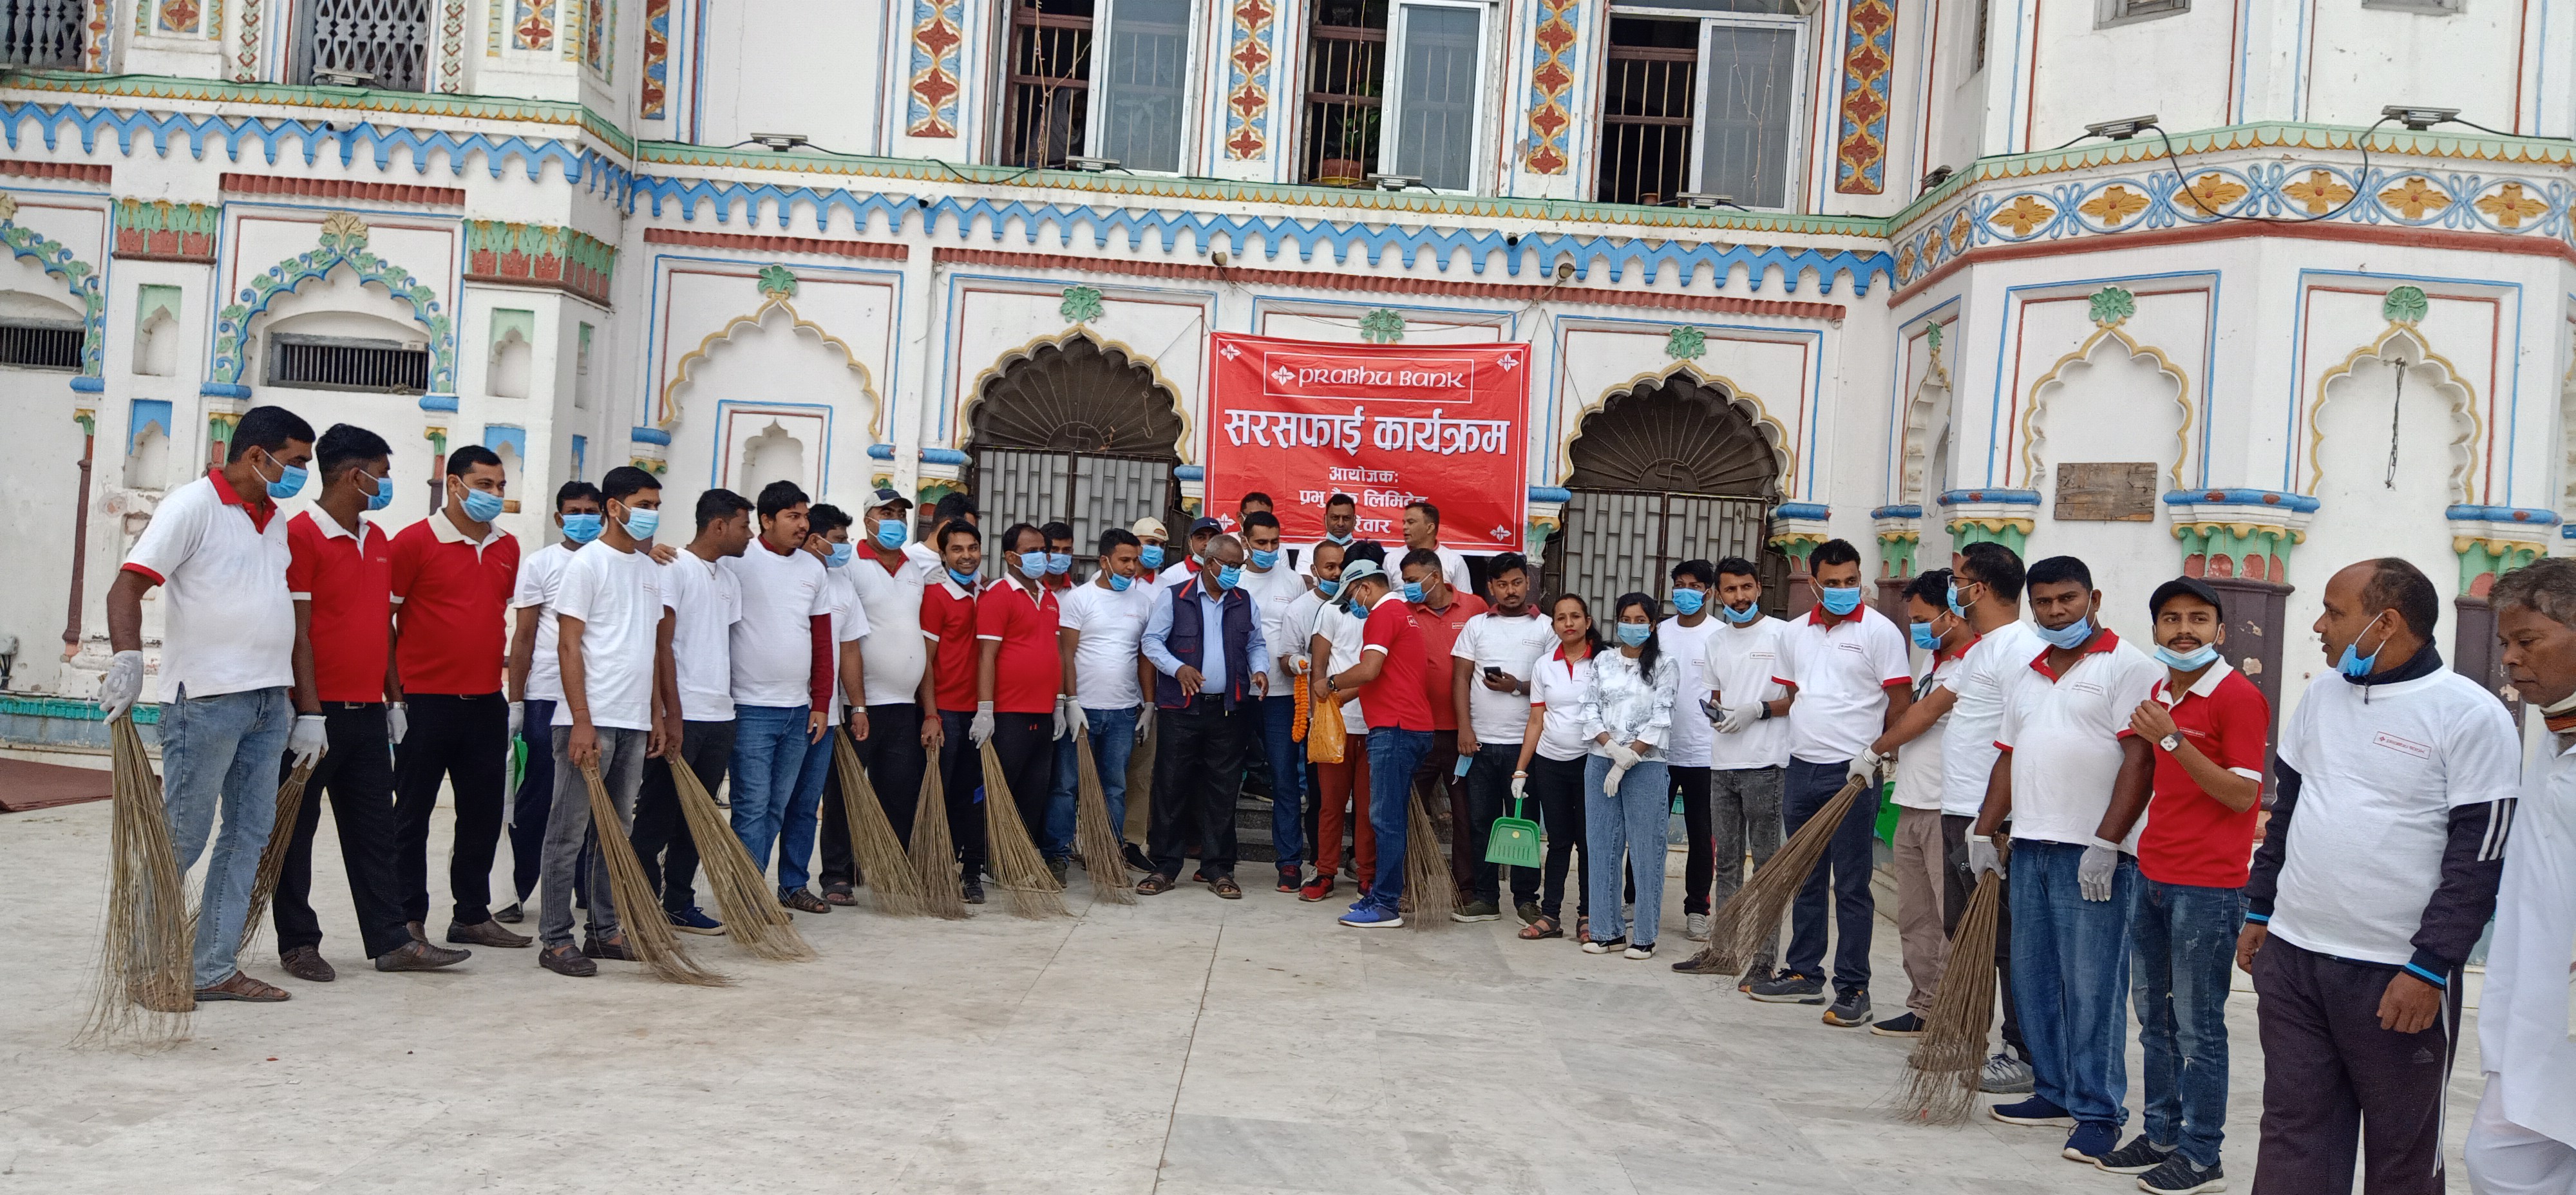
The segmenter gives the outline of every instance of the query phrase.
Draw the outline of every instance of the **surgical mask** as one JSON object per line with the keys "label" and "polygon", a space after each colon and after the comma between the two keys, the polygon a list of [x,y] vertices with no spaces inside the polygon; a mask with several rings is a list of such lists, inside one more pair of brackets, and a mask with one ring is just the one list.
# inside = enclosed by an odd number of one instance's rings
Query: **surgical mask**
{"label": "surgical mask", "polygon": [[1929,651],[1937,651],[1940,646],[1940,636],[1933,632],[1930,621],[1910,623],[1911,640],[1914,646]]}
{"label": "surgical mask", "polygon": [[1968,616],[1968,609],[1961,604],[1959,596],[1960,591],[1957,583],[1953,581],[1947,585],[1945,603],[1950,611],[1955,615],[1963,618]]}
{"label": "surgical mask", "polygon": [[1736,625],[1746,625],[1761,617],[1762,613],[1758,605],[1749,605],[1740,612],[1728,605],[1721,605],[1718,612],[1728,621]]}
{"label": "surgical mask", "polygon": [[1108,585],[1112,592],[1126,592],[1133,584],[1135,579],[1113,572],[1105,573],[1108,579]]}
{"label": "surgical mask", "polygon": [[1069,553],[1048,552],[1046,556],[1045,571],[1050,574],[1062,575],[1069,572],[1071,561],[1071,557]]}
{"label": "surgical mask", "polygon": [[2374,671],[2375,661],[2385,646],[2386,640],[2368,656],[2359,655],[2357,651],[2358,643],[2387,611],[2382,611],[2381,615],[2376,615],[2343,651],[2336,663],[2337,670],[2348,679],[2359,680],[2367,678]]}
{"label": "surgical mask", "polygon": [[1336,594],[1340,587],[1340,582],[1336,579],[1317,579],[1315,583],[1317,591],[1322,597],[1331,598]]}
{"label": "surgical mask", "polygon": [[827,568],[836,569],[845,567],[854,559],[855,547],[847,541],[829,544],[829,554],[826,560]]}
{"label": "surgical mask", "polygon": [[1404,581],[1402,587],[1402,595],[1405,601],[1412,603],[1419,603],[1425,601],[1425,589],[1421,583],[1413,581]]}
{"label": "surgical mask", "polygon": [[2065,627],[2054,630],[2034,623],[2034,631],[2044,641],[2057,648],[2072,650],[2080,647],[2094,635],[2094,628],[2088,615],[2079,618]]}
{"label": "surgical mask", "polygon": [[962,573],[953,569],[946,569],[949,578],[957,584],[971,590],[976,586],[978,579],[975,573]]}
{"label": "surgical mask", "polygon": [[1335,535],[1328,533],[1324,537],[1325,541],[1346,547],[1354,541],[1355,537],[1349,534]]}
{"label": "surgical mask", "polygon": [[1838,617],[1851,615],[1860,605],[1861,591],[1857,586],[1849,587],[1828,587],[1820,589],[1820,601],[1826,611]]}
{"label": "surgical mask", "polygon": [[[272,481],[263,477],[268,495],[274,499],[292,498],[302,490],[309,472],[303,467],[279,464],[281,471],[279,478]],[[272,455],[270,463],[277,463]],[[257,475],[256,465],[253,472]]]}
{"label": "surgical mask", "polygon": [[1230,590],[1239,583],[1242,567],[1238,565],[1225,565],[1214,571],[1216,585],[1219,590]]}
{"label": "surgical mask", "polygon": [[484,491],[468,488],[463,491],[461,503],[463,511],[468,519],[475,522],[488,523],[504,511],[504,500],[501,496]]}
{"label": "surgical mask", "polygon": [[1642,646],[1653,633],[1654,628],[1646,624],[1628,623],[1618,623],[1616,634],[1618,641],[1625,646]]}
{"label": "surgical mask", "polygon": [[887,519],[879,522],[875,535],[876,543],[889,550],[901,549],[906,544],[906,530],[901,520]]}
{"label": "surgical mask", "polygon": [[562,515],[562,529],[566,539],[577,544],[587,544],[596,539],[603,529],[603,517],[596,513],[573,513]]}
{"label": "surgical mask", "polygon": [[2168,647],[2160,646],[2154,651],[2154,658],[2172,670],[2187,672],[2195,671],[2205,668],[2217,660],[2219,654],[2216,646],[2204,645],[2189,653],[2178,653]]}
{"label": "surgical mask", "polygon": [[1032,579],[1048,572],[1048,555],[1045,551],[1019,552],[1017,561],[1021,572]]}
{"label": "surgical mask", "polygon": [[1164,559],[1164,549],[1162,545],[1147,543],[1140,548],[1140,562],[1145,569],[1152,570],[1160,569]]}
{"label": "surgical mask", "polygon": [[1677,613],[1684,616],[1697,615],[1706,604],[1706,596],[1703,591],[1692,589],[1675,589],[1670,596],[1670,600]]}
{"label": "surgical mask", "polygon": [[1249,558],[1251,566],[1260,570],[1266,570],[1272,567],[1277,561],[1279,554],[1277,550],[1251,550]]}
{"label": "surgical mask", "polygon": [[630,509],[630,513],[622,523],[623,530],[632,538],[639,541],[651,539],[658,529],[659,511],[652,509]]}
{"label": "surgical mask", "polygon": [[375,487],[368,497],[367,510],[372,511],[379,511],[389,506],[393,499],[393,493],[388,479],[366,475],[371,484]]}

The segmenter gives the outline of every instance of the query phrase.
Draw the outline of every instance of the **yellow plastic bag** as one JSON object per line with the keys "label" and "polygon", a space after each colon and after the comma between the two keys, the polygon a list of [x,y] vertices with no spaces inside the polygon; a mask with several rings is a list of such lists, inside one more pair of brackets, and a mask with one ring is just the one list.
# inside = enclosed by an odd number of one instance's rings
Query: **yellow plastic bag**
{"label": "yellow plastic bag", "polygon": [[1316,707],[1308,729],[1307,740],[1307,756],[1310,762],[1328,764],[1343,763],[1345,752],[1345,730],[1340,701],[1327,701]]}

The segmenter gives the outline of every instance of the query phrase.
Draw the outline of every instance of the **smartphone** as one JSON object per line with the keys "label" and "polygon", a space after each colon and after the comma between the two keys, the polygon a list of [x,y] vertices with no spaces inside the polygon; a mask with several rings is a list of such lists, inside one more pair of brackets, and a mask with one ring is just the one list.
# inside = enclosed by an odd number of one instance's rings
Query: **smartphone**
{"label": "smartphone", "polygon": [[1495,666],[1488,666],[1483,669],[1484,674],[1491,679],[1498,679],[1504,676],[1503,670]]}
{"label": "smartphone", "polygon": [[1462,755],[1457,760],[1454,771],[1455,776],[1461,778],[1465,777],[1471,768],[1475,757]]}

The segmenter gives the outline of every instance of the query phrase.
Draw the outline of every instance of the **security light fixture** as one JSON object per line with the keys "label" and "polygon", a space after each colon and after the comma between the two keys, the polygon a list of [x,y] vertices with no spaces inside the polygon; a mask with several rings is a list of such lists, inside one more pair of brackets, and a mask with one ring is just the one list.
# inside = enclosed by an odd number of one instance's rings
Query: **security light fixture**
{"label": "security light fixture", "polygon": [[2455,120],[2459,114],[2459,109],[2409,105],[2389,105],[2382,108],[2382,118],[2399,121],[2407,128],[2414,131],[2426,131],[2435,125]]}
{"label": "security light fixture", "polygon": [[800,148],[809,144],[808,138],[802,134],[784,133],[751,133],[748,140],[766,149],[774,151],[785,151]]}
{"label": "security light fixture", "polygon": [[1731,195],[1716,193],[1680,192],[1674,197],[1684,206],[1703,209],[1740,206]]}
{"label": "security light fixture", "polygon": [[1065,161],[1067,168],[1078,171],[1089,172],[1103,172],[1120,169],[1122,164],[1118,159],[1102,157],[1069,156]]}
{"label": "security light fixture", "polygon": [[372,85],[374,77],[370,72],[329,68],[316,68],[313,72],[313,82],[318,85],[344,87],[363,88]]}
{"label": "security light fixture", "polygon": [[2159,119],[2154,113],[2141,116],[2088,124],[2086,130],[2088,135],[2116,140],[2130,139],[2140,132],[2157,125]]}
{"label": "security light fixture", "polygon": [[1366,176],[1366,181],[1383,191],[1400,191],[1419,186],[1423,180],[1418,176],[1383,173],[1374,173]]}

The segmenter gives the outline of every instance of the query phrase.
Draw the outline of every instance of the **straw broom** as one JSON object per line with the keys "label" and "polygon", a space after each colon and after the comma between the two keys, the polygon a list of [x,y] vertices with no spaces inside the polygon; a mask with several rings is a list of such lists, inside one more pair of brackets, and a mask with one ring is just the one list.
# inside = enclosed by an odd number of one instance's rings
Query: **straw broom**
{"label": "straw broom", "polygon": [[944,772],[938,752],[933,750],[918,796],[909,853],[911,866],[917,881],[921,911],[926,915],[944,919],[964,919],[969,916],[962,897],[955,846],[945,803]]}
{"label": "straw broom", "polygon": [[1096,895],[1121,904],[1134,904],[1137,898],[1129,884],[1122,833],[1109,822],[1104,788],[1090,744],[1086,718],[1077,717],[1074,727],[1078,774],[1077,797],[1077,844]]}
{"label": "straw broom", "polygon": [[1896,1102],[1904,1119],[1943,1124],[1963,1124],[1974,1107],[1990,1029],[1996,985],[1993,974],[2003,877],[1992,871],[1982,873],[1959,922],[1925,1030],[1909,1057],[1909,1070]]}
{"label": "straw broom", "polygon": [[1072,915],[1062,900],[1062,886],[1051,874],[1023,822],[995,749],[989,739],[981,748],[988,848],[999,884],[1010,893],[1013,914],[1028,918]]}
{"label": "straw broom", "polygon": [[296,766],[278,791],[276,798],[276,820],[259,862],[237,951],[247,951],[255,939],[282,875],[285,859],[293,839],[313,765],[304,764]]}
{"label": "straw broom", "polygon": [[1822,857],[1833,835],[1867,785],[1863,778],[1851,779],[1782,845],[1713,916],[1705,947],[1678,969],[1691,974],[1736,975],[1743,972],[1766,941],[1777,933],[1781,917]]}
{"label": "straw broom", "polygon": [[666,918],[658,915],[660,905],[630,841],[628,832],[593,760],[580,766],[586,783],[595,840],[609,875],[611,896],[622,914],[619,924],[638,958],[660,980],[704,986],[727,986],[733,982],[729,977],[707,970],[691,959]]}
{"label": "straw broom", "polygon": [[918,884],[902,846],[845,730],[834,730],[834,754],[849,837],[862,882],[872,892],[879,912],[894,916],[919,916],[922,912]]}
{"label": "straw broom", "polygon": [[194,920],[184,902],[182,870],[178,867],[160,787],[130,717],[119,717],[111,726],[113,767],[110,886],[105,929],[92,1008],[74,1043],[168,1048],[187,1039],[194,1000],[190,929]]}
{"label": "straw broom", "polygon": [[1441,846],[1435,825],[1423,804],[1418,789],[1408,793],[1408,823],[1404,866],[1405,880],[1401,903],[1411,928],[1432,928],[1448,921],[1455,905],[1455,886],[1447,851]]}
{"label": "straw broom", "polygon": [[692,842],[697,846],[703,875],[723,917],[728,935],[752,956],[773,961],[804,961],[817,955],[793,925],[790,913],[779,903],[759,864],[754,862],[699,777],[673,749],[666,752],[666,760]]}

